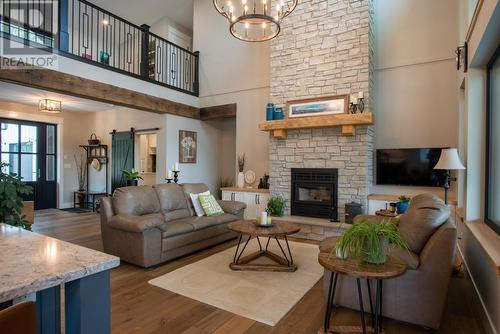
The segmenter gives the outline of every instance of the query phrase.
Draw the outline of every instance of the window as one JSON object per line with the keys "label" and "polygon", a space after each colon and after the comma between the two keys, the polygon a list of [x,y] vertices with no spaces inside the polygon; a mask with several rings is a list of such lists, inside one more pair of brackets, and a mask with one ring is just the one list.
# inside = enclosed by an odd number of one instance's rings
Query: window
{"label": "window", "polygon": [[486,176],[485,219],[487,224],[500,235],[500,56],[500,46],[488,64],[487,69],[487,112],[486,123],[487,127],[486,132]]}

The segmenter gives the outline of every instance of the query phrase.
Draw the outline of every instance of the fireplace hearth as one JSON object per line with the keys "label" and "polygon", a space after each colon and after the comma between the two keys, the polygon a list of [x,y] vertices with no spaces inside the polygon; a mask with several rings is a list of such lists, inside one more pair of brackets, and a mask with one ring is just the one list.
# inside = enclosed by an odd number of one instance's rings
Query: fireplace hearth
{"label": "fireplace hearth", "polygon": [[291,215],[321,218],[327,218],[333,221],[338,221],[338,169],[322,168],[291,168]]}

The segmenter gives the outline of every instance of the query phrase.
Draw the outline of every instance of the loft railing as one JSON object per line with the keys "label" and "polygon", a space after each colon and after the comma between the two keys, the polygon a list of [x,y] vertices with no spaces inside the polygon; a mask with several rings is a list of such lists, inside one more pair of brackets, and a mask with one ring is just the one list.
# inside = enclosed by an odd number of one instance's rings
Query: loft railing
{"label": "loft railing", "polygon": [[0,14],[0,30],[4,36],[18,38],[35,45],[53,49],[64,55],[151,82],[192,95],[198,96],[199,92],[198,70],[199,62],[199,52],[192,52],[150,32],[147,25],[139,26],[84,0],[0,0],[2,7]]}

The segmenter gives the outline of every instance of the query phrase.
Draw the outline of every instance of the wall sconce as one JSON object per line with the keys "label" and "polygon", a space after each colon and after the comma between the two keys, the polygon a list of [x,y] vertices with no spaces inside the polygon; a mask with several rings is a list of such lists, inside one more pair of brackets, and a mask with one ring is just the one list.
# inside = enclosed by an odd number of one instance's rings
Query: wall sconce
{"label": "wall sconce", "polygon": [[463,46],[458,46],[455,51],[456,66],[459,71],[463,66],[463,70],[465,74],[467,72],[468,52],[467,42],[465,42]]}
{"label": "wall sconce", "polygon": [[61,108],[61,101],[52,100],[48,99],[43,99],[39,101],[39,110],[40,112],[53,113],[61,113],[62,109]]}
{"label": "wall sconce", "polygon": [[357,94],[357,97],[356,94],[351,95],[350,98],[349,111],[353,114],[354,114],[359,110],[361,114],[362,113],[363,113],[365,105],[364,100],[364,94],[362,91]]}

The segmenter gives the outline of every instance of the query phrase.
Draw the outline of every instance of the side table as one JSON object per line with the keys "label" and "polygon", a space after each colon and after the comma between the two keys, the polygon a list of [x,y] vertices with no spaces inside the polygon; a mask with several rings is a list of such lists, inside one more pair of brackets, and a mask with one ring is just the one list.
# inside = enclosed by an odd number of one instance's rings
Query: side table
{"label": "side table", "polygon": [[[406,271],[406,264],[400,259],[394,256],[388,255],[385,263],[380,265],[370,264],[353,258],[341,259],[334,254],[326,253],[320,253],[318,259],[319,263],[324,267],[331,272],[329,282],[328,295],[324,321],[324,326],[318,333],[330,333],[330,321],[338,276],[340,274],[352,277],[356,279],[360,311],[361,323],[362,332],[366,334],[367,330],[365,321],[363,299],[361,285],[361,279],[365,279],[367,283],[370,308],[372,320],[371,326],[374,332],[378,333],[382,332],[382,302],[383,280],[400,276]],[[376,280],[376,290],[375,313],[373,308],[370,284],[370,280]]]}

